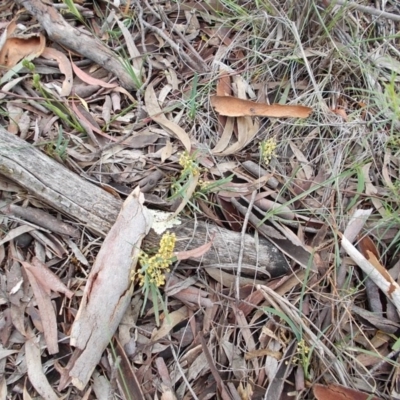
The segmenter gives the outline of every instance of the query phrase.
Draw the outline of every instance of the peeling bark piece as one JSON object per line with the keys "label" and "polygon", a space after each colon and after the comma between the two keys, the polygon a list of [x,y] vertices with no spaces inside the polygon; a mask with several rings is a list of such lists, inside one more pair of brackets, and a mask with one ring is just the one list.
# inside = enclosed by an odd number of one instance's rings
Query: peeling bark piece
{"label": "peeling bark piece", "polygon": [[255,116],[261,116],[279,118],[307,118],[313,110],[309,107],[298,105],[288,105],[274,104],[270,105],[266,104],[229,96],[211,96],[210,100],[212,105],[220,115],[232,117]]}
{"label": "peeling bark piece", "polygon": [[70,370],[69,374],[74,385],[82,391],[85,387],[102,354],[116,330],[129,303],[133,290],[133,285],[131,279],[131,273],[136,264],[142,240],[151,227],[151,215],[143,205],[144,196],[136,189],[125,201],[115,223],[106,237],[97,257],[85,287],[84,293],[77,316],[72,327],[71,336],[71,345],[78,348],[81,353],[73,365],[69,366]]}

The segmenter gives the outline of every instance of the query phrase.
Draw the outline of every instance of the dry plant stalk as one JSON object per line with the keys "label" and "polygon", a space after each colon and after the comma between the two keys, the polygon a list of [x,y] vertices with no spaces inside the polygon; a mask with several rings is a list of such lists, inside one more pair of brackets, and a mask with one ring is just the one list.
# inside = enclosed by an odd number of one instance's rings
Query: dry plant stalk
{"label": "dry plant stalk", "polygon": [[92,373],[119,324],[129,304],[133,290],[132,271],[135,268],[142,240],[151,227],[151,216],[148,210],[143,206],[144,196],[136,189],[125,201],[115,223],[106,237],[97,257],[88,279],[78,313],[72,327],[71,336],[71,345],[77,348],[67,367],[72,383],[78,388],[83,390],[89,380]]}

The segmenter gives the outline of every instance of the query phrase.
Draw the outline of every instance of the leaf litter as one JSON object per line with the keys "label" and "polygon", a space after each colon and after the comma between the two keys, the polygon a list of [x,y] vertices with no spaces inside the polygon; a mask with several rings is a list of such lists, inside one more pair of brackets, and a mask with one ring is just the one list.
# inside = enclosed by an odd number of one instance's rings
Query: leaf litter
{"label": "leaf litter", "polygon": [[[179,238],[179,249],[160,299],[149,298],[145,305],[141,288],[126,275],[135,263],[130,254],[121,258],[103,281],[97,269],[104,253],[116,257],[133,248],[127,232],[112,245],[66,212],[60,213],[11,181],[0,156],[0,266],[0,339],[4,353],[0,365],[2,398],[58,398],[68,394],[81,397],[170,398],[276,399],[291,396],[298,398],[400,398],[398,337],[399,331],[399,185],[398,44],[396,6],[389,2],[384,10],[339,2],[334,6],[326,2],[317,7],[310,0],[300,6],[284,2],[237,4],[215,1],[205,4],[184,1],[176,3],[128,2],[122,6],[85,3],[43,5],[34,0],[28,10],[17,15],[23,2],[16,0],[11,11],[0,7],[3,22],[0,42],[1,84],[1,125],[68,169],[112,194],[119,205],[136,188],[142,188],[143,207],[160,209],[183,221],[167,229],[182,234],[187,219],[195,220],[192,233]],[[265,259],[267,240],[284,261],[280,269],[260,270],[264,259],[249,266],[229,240],[212,240],[216,227],[227,228],[239,237],[244,248],[250,232]],[[192,177],[182,198],[172,199],[172,186],[181,178],[180,155],[185,151],[198,162],[199,174]],[[43,6],[59,25],[68,28],[62,40],[34,13]],[[79,358],[86,335],[103,338],[90,345],[91,357]],[[270,139],[277,144],[265,158],[262,150]],[[209,232],[195,230],[208,216]],[[130,233],[139,228],[139,216],[135,212]],[[44,180],[55,171],[41,170],[36,178]],[[81,41],[65,43],[72,29]],[[94,314],[83,311],[94,300]],[[112,324],[104,321],[110,313],[117,316]],[[114,280],[124,281],[118,292]],[[115,64],[100,63],[101,56]],[[126,225],[118,221],[113,230]]]}

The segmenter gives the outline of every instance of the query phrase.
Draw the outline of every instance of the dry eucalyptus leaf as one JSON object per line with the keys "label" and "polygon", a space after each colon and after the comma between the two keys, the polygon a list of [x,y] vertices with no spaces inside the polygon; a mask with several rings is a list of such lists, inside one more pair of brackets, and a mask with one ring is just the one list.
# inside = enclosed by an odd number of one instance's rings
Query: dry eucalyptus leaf
{"label": "dry eucalyptus leaf", "polygon": [[380,399],[369,394],[352,389],[337,385],[332,384],[327,386],[319,384],[315,384],[313,388],[313,392],[315,397],[319,400],[378,400]]}
{"label": "dry eucalyptus leaf", "polygon": [[309,107],[298,105],[286,105],[274,104],[270,105],[263,103],[258,103],[253,101],[241,99],[229,96],[211,96],[211,104],[220,115],[232,117],[257,116],[280,118],[307,118],[313,110]]}
{"label": "dry eucalyptus leaf", "polygon": [[179,125],[174,122],[167,119],[160,107],[158,103],[157,97],[152,83],[148,85],[145,94],[145,102],[148,114],[149,114],[150,118],[163,127],[166,131],[179,139],[187,151],[190,152],[191,148],[191,142],[189,137],[187,133]]}
{"label": "dry eucalyptus leaf", "polygon": [[118,86],[116,83],[109,83],[104,81],[100,79],[95,78],[91,76],[77,66],[75,63],[71,62],[71,63],[73,70],[77,76],[79,78],[84,82],[90,85],[95,85],[100,86],[106,88],[114,88]]}
{"label": "dry eucalyptus leaf", "polygon": [[212,246],[215,235],[216,234],[214,234],[211,240],[203,245],[191,250],[176,252],[176,256],[178,260],[185,260],[191,258],[199,258],[203,255],[210,250],[211,246]]}
{"label": "dry eucalyptus leaf", "polygon": [[23,262],[22,263],[24,266],[36,300],[38,307],[39,311],[44,334],[45,340],[49,354],[56,354],[59,350],[58,346],[57,329],[57,322],[54,308],[52,304],[50,295],[43,289],[41,283],[37,281],[36,277],[33,274],[29,268],[28,270],[29,263]]}
{"label": "dry eucalyptus leaf", "polygon": [[0,52],[0,64],[8,68],[12,68],[21,60],[29,56],[33,58],[40,56],[45,48],[46,41],[44,36],[41,34],[37,37],[31,37],[26,39],[18,38],[8,38],[5,43]]}
{"label": "dry eucalyptus leaf", "polygon": [[72,70],[70,62],[64,53],[53,48],[46,47],[42,53],[42,57],[49,59],[53,59],[57,61],[59,65],[60,72],[65,75],[65,79],[64,79],[61,92],[61,96],[69,96],[72,90],[73,78]]}
{"label": "dry eucalyptus leaf", "polygon": [[162,338],[166,335],[178,324],[188,318],[188,311],[186,306],[184,306],[179,309],[168,314],[165,318],[163,322],[161,327],[157,330],[153,332],[152,337],[152,341],[155,342]]}
{"label": "dry eucalyptus leaf", "polygon": [[59,398],[57,394],[56,394],[48,381],[46,376],[43,371],[43,367],[41,359],[41,355],[40,344],[31,331],[29,333],[29,339],[27,340],[25,345],[26,363],[28,370],[28,374],[29,380],[40,396],[45,399],[50,400],[58,400]]}

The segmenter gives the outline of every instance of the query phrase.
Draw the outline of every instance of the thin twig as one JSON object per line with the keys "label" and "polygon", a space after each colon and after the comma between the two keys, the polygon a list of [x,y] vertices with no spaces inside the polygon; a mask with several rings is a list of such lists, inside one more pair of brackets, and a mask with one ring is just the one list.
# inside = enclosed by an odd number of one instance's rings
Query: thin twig
{"label": "thin twig", "polygon": [[[389,360],[396,357],[400,354],[400,350],[393,350],[392,352],[385,356],[385,358],[371,368],[369,372],[371,375],[380,369],[384,364],[389,363]],[[392,363],[395,364],[395,362]]]}
{"label": "thin twig", "polygon": [[131,127],[130,131],[121,137],[117,140],[113,142],[111,142],[105,145],[96,151],[92,153],[95,157],[96,156],[113,147],[124,142],[127,139],[132,136],[133,132],[137,129],[141,128],[147,124],[148,123],[143,121],[138,121]]}
{"label": "thin twig", "polygon": [[159,12],[161,13],[157,15],[157,13],[151,6],[148,2],[149,1],[145,0],[146,5],[150,8],[149,9],[153,14],[155,16],[159,19],[167,22],[167,23],[178,35],[184,43],[187,48],[191,51],[193,55],[199,62],[203,70],[205,71],[209,70],[207,65],[203,59],[198,53],[194,47],[190,44],[184,35],[167,16],[166,16],[164,11],[160,8]]}
{"label": "thin twig", "polygon": [[173,357],[176,363],[177,364],[175,364],[183,380],[191,394],[193,399],[198,400],[199,400],[195,393],[186,376],[186,374],[179,362],[178,356],[174,348],[174,345],[172,344],[171,343],[170,347]]}
{"label": "thin twig", "polygon": [[357,10],[368,14],[393,20],[394,21],[399,22],[400,20],[400,15],[398,15],[384,11],[378,10],[376,8],[368,6],[361,5],[354,2],[342,0],[337,0],[333,2],[333,5],[347,6],[349,8]]}
{"label": "thin twig", "polygon": [[[147,54],[147,47],[145,43],[146,30],[143,24],[143,9],[140,4],[140,1],[136,1],[136,5],[137,5],[139,11],[138,14],[139,18],[138,18],[141,29],[140,28],[141,34],[141,42],[144,54]],[[149,68],[148,71],[146,80],[139,90],[140,93],[143,93],[150,81],[152,76],[152,64],[150,60],[149,62],[147,62]]]}
{"label": "thin twig", "polygon": [[257,190],[254,190],[251,197],[245,217],[241,233],[241,240],[239,254],[238,258],[238,262],[236,278],[235,282],[236,286],[236,299],[239,300],[240,298],[240,281],[242,265],[244,250],[244,242],[250,215],[251,214],[255,199],[256,198]]}
{"label": "thin twig", "polygon": [[159,36],[163,39],[170,45],[172,49],[178,53],[191,68],[198,71],[200,69],[198,64],[179,48],[179,47],[164,31],[159,28],[152,25],[147,22],[142,18],[141,22],[145,27]]}

